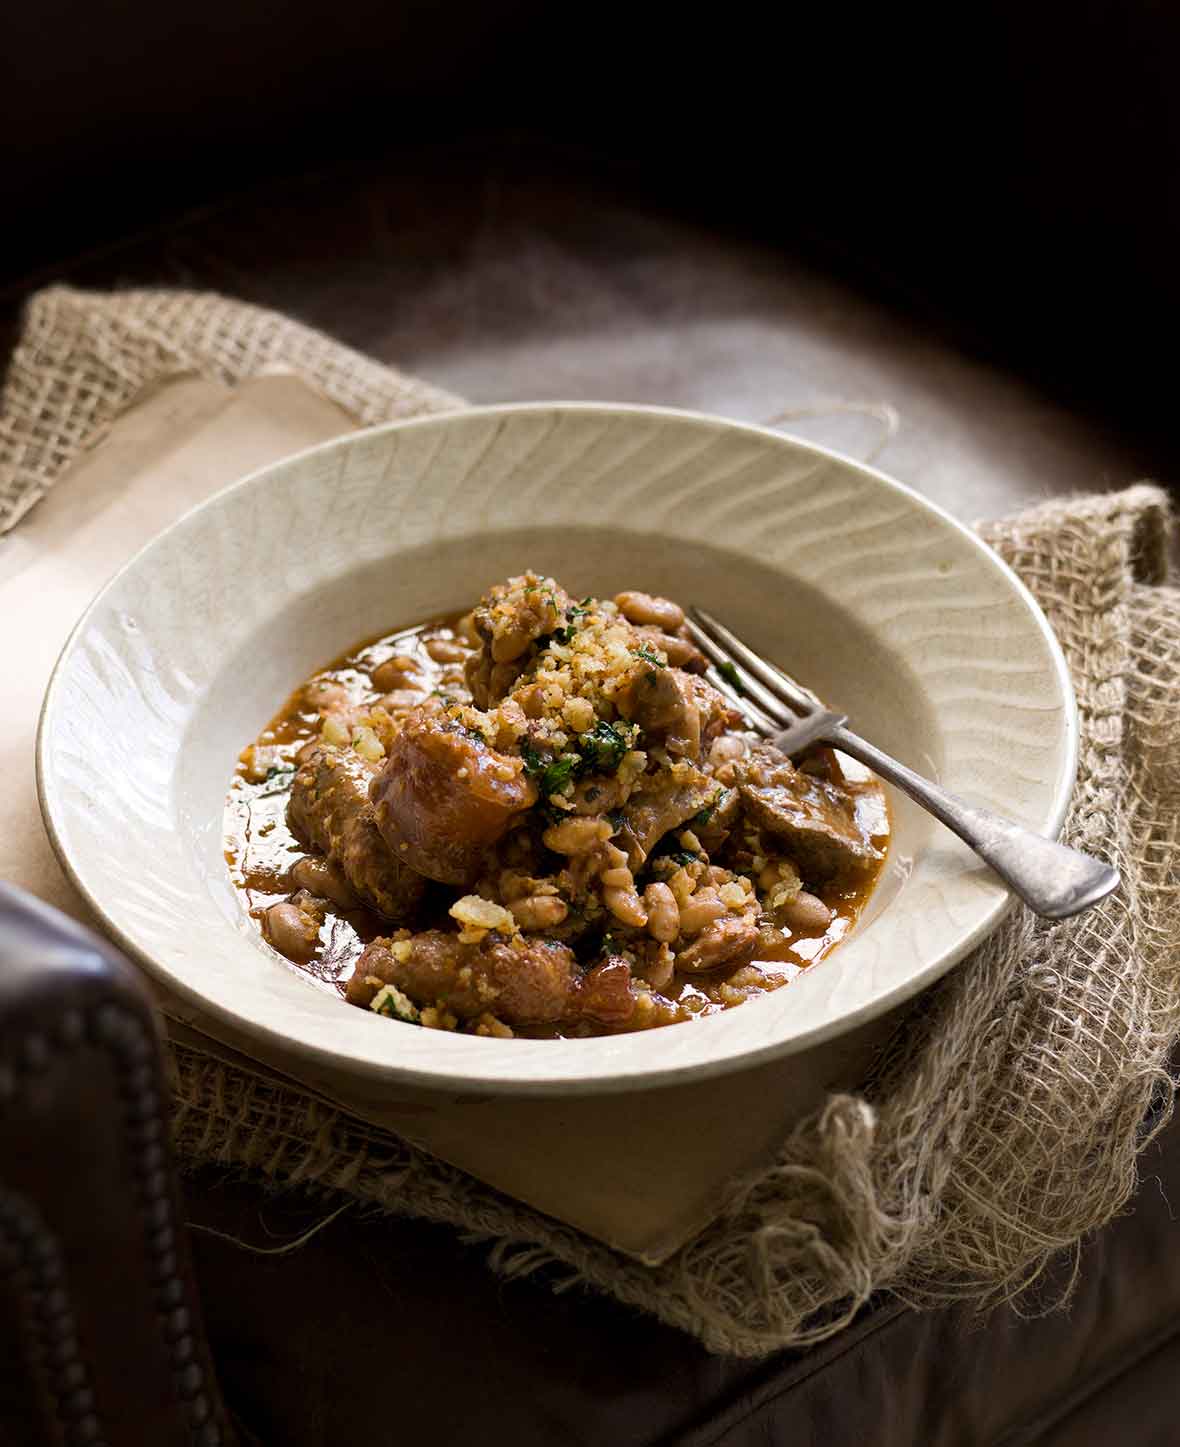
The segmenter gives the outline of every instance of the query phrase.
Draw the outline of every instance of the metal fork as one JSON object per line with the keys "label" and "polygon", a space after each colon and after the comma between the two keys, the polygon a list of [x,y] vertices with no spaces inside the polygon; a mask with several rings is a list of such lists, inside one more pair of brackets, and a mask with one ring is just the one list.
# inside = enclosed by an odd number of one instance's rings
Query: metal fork
{"label": "metal fork", "polygon": [[1038,834],[988,810],[972,806],[913,771],[847,728],[847,717],[828,710],[817,697],[777,667],[768,663],[707,612],[693,607],[687,626],[695,643],[711,662],[710,680],[744,714],[756,731],[790,756],[822,741],[853,757],[904,792],[970,846],[1037,915],[1052,919],[1065,919],[1092,907],[1119,887],[1119,874],[1104,862]]}

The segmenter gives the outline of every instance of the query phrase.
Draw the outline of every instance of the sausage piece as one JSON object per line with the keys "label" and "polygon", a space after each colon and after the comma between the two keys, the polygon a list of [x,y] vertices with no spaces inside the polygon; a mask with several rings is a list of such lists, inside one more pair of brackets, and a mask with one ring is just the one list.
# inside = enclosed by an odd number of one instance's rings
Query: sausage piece
{"label": "sausage piece", "polygon": [[367,1006],[378,990],[369,980],[395,985],[420,1006],[443,1005],[461,1019],[474,1019],[489,1011],[507,1024],[550,1023],[570,1015],[580,976],[572,951],[563,945],[518,936],[510,941],[491,934],[477,944],[461,942],[456,934],[431,929],[402,942],[379,938],[369,944],[358,959],[345,993],[351,1003]]}
{"label": "sausage piece", "polygon": [[628,961],[619,957],[610,957],[582,974],[569,947],[520,935],[509,941],[491,934],[477,944],[463,944],[456,935],[431,929],[405,941],[373,940],[360,956],[345,991],[350,1003],[368,1007],[382,983],[395,985],[419,1006],[444,1006],[461,1020],[471,1020],[489,1012],[508,1025],[551,1024],[561,1020],[590,1020],[613,1027],[627,1024],[634,1012],[637,998]]}
{"label": "sausage piece", "polygon": [[499,752],[425,707],[410,717],[393,742],[382,771],[371,781],[370,796],[378,829],[394,855],[422,875],[442,883],[465,886],[477,879],[485,850],[503,837],[513,816],[536,802],[537,788],[525,774],[522,760]]}
{"label": "sausage piece", "polygon": [[411,918],[425,890],[425,880],[389,850],[378,829],[367,795],[374,769],[354,752],[321,745],[314,748],[295,773],[288,805],[288,820],[295,834],[317,846],[340,871],[359,899],[392,920],[403,921]]}

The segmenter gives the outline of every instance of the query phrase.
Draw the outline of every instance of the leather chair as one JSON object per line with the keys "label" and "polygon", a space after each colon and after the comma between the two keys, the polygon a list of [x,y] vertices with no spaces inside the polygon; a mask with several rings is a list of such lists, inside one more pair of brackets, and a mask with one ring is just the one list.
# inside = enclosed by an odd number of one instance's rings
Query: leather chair
{"label": "leather chair", "polygon": [[221,1402],[192,1274],[183,1210],[171,1161],[158,1025],[143,985],[117,950],[64,916],[10,886],[0,884],[0,1343],[0,1440],[13,1444],[132,1443],[231,1447],[236,1440]]}

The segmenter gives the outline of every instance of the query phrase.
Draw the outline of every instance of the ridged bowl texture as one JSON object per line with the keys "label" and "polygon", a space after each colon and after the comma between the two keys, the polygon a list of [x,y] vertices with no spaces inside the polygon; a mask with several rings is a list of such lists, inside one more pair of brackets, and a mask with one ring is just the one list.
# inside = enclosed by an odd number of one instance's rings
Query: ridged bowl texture
{"label": "ridged bowl texture", "polygon": [[132,560],[91,605],[66,646],[47,694],[37,752],[43,813],[66,868],[112,932],[177,999],[240,1032],[363,1077],[469,1091],[554,1093],[626,1090],[727,1071],[816,1044],[880,1014],[936,979],[994,927],[1010,903],[1008,893],[962,844],[894,793],[894,841],[884,876],[852,937],[782,990],[714,1017],[640,1034],[562,1042],[477,1038],[403,1026],[348,1006],[302,978],[264,945],[230,884],[222,854],[222,806],[237,755],[302,678],[363,637],[468,605],[489,583],[530,566],[555,575],[576,595],[640,588],[704,606],[842,710],[873,741],[968,798],[1048,834],[1059,830],[1075,774],[1076,730],[1072,694],[1061,653],[1038,607],[1012,573],[970,532],[901,484],[852,461],[774,432],[695,414],[599,404],[533,404],[474,409],[354,433],[273,465],[230,487],[177,522]]}

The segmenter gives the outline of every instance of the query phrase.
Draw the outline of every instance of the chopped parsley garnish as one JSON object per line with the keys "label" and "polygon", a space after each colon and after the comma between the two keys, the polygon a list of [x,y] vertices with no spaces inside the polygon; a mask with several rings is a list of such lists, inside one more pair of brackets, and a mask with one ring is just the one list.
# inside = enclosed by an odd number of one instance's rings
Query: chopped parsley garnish
{"label": "chopped parsley garnish", "polygon": [[566,788],[578,774],[582,760],[579,754],[573,753],[560,755],[548,764],[540,776],[539,784],[542,792],[547,796],[564,792]]}
{"label": "chopped parsley garnish", "polygon": [[259,790],[257,797],[261,798],[277,795],[286,791],[290,788],[296,768],[293,763],[272,765],[268,768],[264,783],[268,786]]}
{"label": "chopped parsley garnish", "polygon": [[390,986],[380,992],[372,1007],[375,1013],[409,1024],[420,1025],[420,1012],[410,999],[394,987]]}
{"label": "chopped parsley garnish", "polygon": [[539,789],[543,797],[564,792],[565,788],[577,775],[582,764],[582,757],[576,753],[563,754],[553,757],[543,755],[526,741],[521,745],[521,754],[526,775],[537,780]]}
{"label": "chopped parsley garnish", "polygon": [[579,750],[553,755],[541,752],[528,740],[521,743],[521,755],[526,775],[536,780],[543,798],[567,793],[571,784],[587,774],[615,772],[634,740],[637,731],[630,725],[615,726],[601,720],[593,729],[578,736]]}
{"label": "chopped parsley garnish", "polygon": [[716,665],[718,673],[740,692],[744,692],[742,681],[736,666],[730,661],[726,660]]}
{"label": "chopped parsley garnish", "polygon": [[582,604],[572,605],[565,610],[566,625],[553,629],[552,636],[559,644],[569,645],[579,625],[578,620],[589,612],[587,604],[592,600],[588,599]]}
{"label": "chopped parsley garnish", "polygon": [[636,656],[662,669],[667,667],[667,664],[663,661],[652,651],[645,646],[642,646],[634,651]]}
{"label": "chopped parsley garnish", "polygon": [[690,826],[705,826],[709,824],[725,793],[725,789],[719,789],[707,805],[688,821]]}
{"label": "chopped parsley garnish", "polygon": [[648,870],[667,867],[688,865],[702,860],[703,855],[680,847],[673,847],[675,842],[675,832],[670,832],[654,845],[653,852],[649,855],[646,866]]}
{"label": "chopped parsley garnish", "polygon": [[629,739],[620,729],[601,719],[592,730],[579,735],[579,744],[590,771],[602,773],[612,773],[616,771],[630,745]]}

